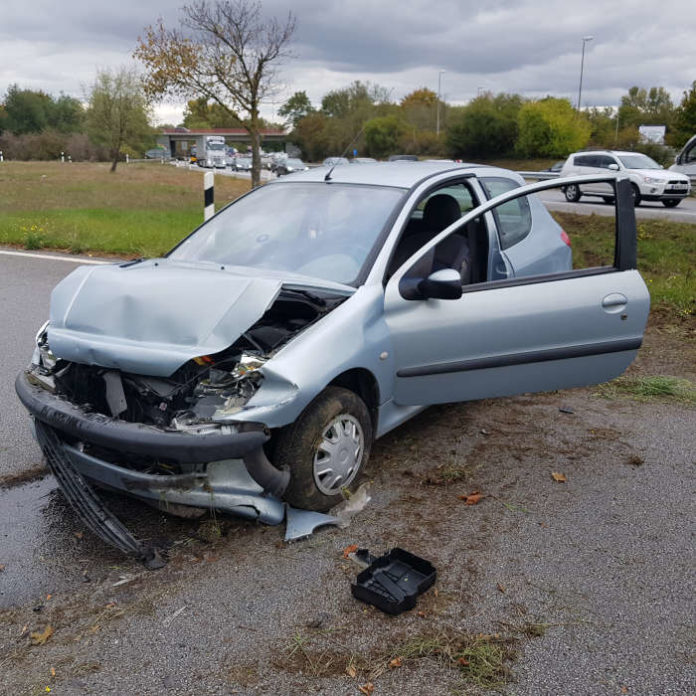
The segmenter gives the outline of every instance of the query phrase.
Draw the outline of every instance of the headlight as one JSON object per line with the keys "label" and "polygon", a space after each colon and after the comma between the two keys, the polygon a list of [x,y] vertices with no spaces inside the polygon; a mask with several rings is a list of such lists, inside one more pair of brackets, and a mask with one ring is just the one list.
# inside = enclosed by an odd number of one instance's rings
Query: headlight
{"label": "headlight", "polygon": [[644,179],[645,183],[650,184],[658,184],[665,183],[665,180],[661,178],[657,178],[648,176],[645,176]]}
{"label": "headlight", "polygon": [[36,344],[32,358],[32,364],[43,368],[48,372],[52,372],[55,368],[58,361],[51,351],[47,341],[47,329],[50,321],[46,321],[36,334],[35,342]]}

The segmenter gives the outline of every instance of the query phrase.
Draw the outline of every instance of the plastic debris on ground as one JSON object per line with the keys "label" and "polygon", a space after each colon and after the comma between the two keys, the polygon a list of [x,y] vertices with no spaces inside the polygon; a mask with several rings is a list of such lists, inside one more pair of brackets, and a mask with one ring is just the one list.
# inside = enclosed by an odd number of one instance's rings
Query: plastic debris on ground
{"label": "plastic debris on ground", "polygon": [[330,510],[330,515],[338,519],[337,526],[342,529],[348,527],[353,516],[362,511],[371,500],[369,493],[369,483],[364,483],[348,498],[340,503]]}
{"label": "plastic debris on ground", "polygon": [[436,570],[430,562],[399,548],[395,548],[379,558],[370,557],[366,550],[358,550],[356,554],[361,553],[361,560],[371,559],[370,565],[358,574],[356,581],[351,587],[353,596],[362,601],[375,606],[383,612],[394,615],[415,607],[418,595],[424,592],[434,584],[436,577]]}

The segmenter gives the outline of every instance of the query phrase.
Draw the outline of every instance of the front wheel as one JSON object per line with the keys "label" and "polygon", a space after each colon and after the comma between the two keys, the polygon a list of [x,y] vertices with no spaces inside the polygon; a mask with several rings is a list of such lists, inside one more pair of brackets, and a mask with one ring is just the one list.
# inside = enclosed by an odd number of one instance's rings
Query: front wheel
{"label": "front wheel", "polygon": [[582,196],[579,186],[575,184],[572,184],[565,187],[565,196],[567,201],[572,202],[578,202]]}
{"label": "front wheel", "polygon": [[285,500],[295,507],[322,511],[328,509],[344,499],[342,491],[354,487],[369,458],[373,435],[371,418],[365,403],[352,391],[338,387],[328,387],[311,402],[296,421],[281,432],[275,447],[275,465],[281,468],[288,467],[291,473],[291,479],[284,496]]}
{"label": "front wheel", "polygon": [[631,183],[634,206],[639,206],[642,200],[642,199],[639,188],[634,184],[632,184]]}
{"label": "front wheel", "polygon": [[681,199],[667,199],[662,201],[663,205],[668,208],[673,208],[677,206],[678,206],[681,201]]}

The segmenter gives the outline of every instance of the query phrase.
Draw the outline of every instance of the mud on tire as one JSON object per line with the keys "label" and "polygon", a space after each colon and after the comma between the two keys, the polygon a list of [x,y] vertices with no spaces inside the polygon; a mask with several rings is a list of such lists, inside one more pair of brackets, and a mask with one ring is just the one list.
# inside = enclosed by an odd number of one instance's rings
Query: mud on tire
{"label": "mud on tire", "polygon": [[[346,488],[353,491],[369,458],[373,436],[372,422],[366,405],[357,395],[348,389],[330,386],[318,395],[306,408],[297,420],[279,433],[274,449],[274,464],[281,468],[287,466],[291,473],[290,483],[283,498],[295,507],[324,511],[343,500],[341,489]],[[350,435],[336,429],[341,427],[341,416],[347,431],[354,436],[361,433],[362,448],[354,469],[343,482],[339,481],[335,486],[335,492],[330,488],[331,479],[323,479],[315,473],[323,467],[315,464],[315,458],[325,456],[324,450],[318,454],[333,438],[351,445]],[[338,456],[345,455],[344,448],[339,448]]]}

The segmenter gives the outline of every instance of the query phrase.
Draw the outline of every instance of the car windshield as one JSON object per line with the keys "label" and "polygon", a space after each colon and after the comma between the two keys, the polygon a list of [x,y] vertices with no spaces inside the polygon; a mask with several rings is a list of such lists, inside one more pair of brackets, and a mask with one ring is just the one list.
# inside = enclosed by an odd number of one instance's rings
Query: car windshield
{"label": "car windshield", "polygon": [[619,158],[623,165],[628,169],[663,169],[663,167],[646,155],[640,154],[635,154],[633,155],[621,155]]}
{"label": "car windshield", "polygon": [[207,145],[207,149],[212,150],[221,150],[225,149],[225,145],[222,143],[208,143]]}
{"label": "car windshield", "polygon": [[169,257],[177,260],[208,261],[223,264],[284,271],[354,285],[362,268],[396,206],[405,194],[403,188],[302,182],[304,183],[270,184],[259,188],[225,208],[172,251]]}
{"label": "car windshield", "polygon": [[305,165],[301,160],[297,159],[292,159],[292,158],[287,160],[286,164],[289,166],[296,167],[304,167]]}

